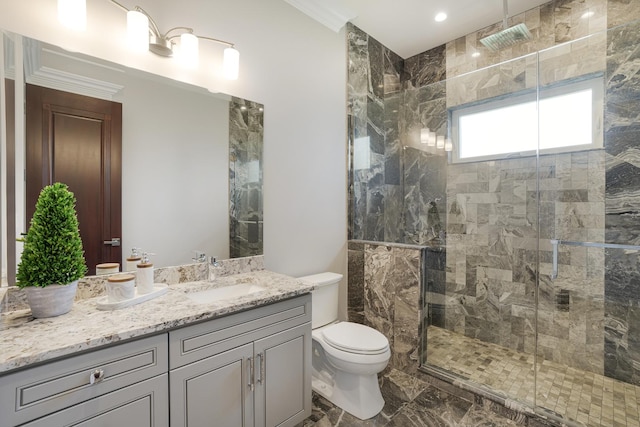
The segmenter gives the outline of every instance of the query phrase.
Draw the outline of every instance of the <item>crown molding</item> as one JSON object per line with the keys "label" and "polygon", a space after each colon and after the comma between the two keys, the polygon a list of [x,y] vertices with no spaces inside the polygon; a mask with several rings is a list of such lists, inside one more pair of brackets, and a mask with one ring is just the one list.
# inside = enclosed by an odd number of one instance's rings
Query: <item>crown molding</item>
{"label": "crown molding", "polygon": [[336,32],[340,31],[348,21],[356,17],[358,15],[345,11],[340,11],[340,12],[326,6],[323,2],[315,0],[284,0],[289,4],[323,25]]}
{"label": "crown molding", "polygon": [[[73,73],[42,65],[41,60],[41,52],[45,51],[48,53],[58,55],[64,57],[66,61],[73,60],[80,61],[90,65],[105,68],[105,65],[46,48],[40,42],[31,40],[26,44],[25,65],[24,69],[25,75],[25,81],[28,83],[49,88],[112,101],[116,95],[120,93],[124,86],[110,82],[89,77]],[[122,72],[124,70],[115,70]]]}

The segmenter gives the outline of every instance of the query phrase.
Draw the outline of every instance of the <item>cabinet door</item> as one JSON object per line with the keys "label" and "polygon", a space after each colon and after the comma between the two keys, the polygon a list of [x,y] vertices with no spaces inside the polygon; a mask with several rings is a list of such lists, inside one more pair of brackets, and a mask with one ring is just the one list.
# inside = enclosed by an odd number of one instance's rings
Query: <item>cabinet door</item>
{"label": "cabinet door", "polygon": [[311,323],[301,325],[256,341],[254,347],[256,365],[255,370],[255,381],[256,385],[255,398],[255,413],[256,427],[294,426],[311,415]]}
{"label": "cabinet door", "polygon": [[57,426],[98,427],[133,426],[168,427],[168,382],[167,373],[156,377],[87,401],[23,425],[23,427],[46,427]]}
{"label": "cabinet door", "polygon": [[254,426],[253,415],[253,395],[251,383],[251,366],[253,354],[253,347],[250,343],[171,371],[170,372],[170,415],[172,427],[250,427]]}

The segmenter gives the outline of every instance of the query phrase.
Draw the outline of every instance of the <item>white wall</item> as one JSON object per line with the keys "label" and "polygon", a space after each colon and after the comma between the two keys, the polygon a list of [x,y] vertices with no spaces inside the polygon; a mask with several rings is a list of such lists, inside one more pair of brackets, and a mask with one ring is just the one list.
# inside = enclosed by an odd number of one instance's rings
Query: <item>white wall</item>
{"label": "white wall", "polygon": [[130,77],[126,79],[123,91],[122,200],[122,224],[123,258],[127,257],[131,247],[139,247],[156,255],[151,258],[156,266],[180,265],[192,262],[195,249],[220,258],[228,258],[229,252],[229,171],[229,102],[146,79]]}
{"label": "white wall", "polygon": [[329,270],[346,274],[346,54],[344,32],[337,34],[315,22],[281,0],[189,0],[180,2],[165,0],[120,0],[127,6],[142,5],[157,21],[161,28],[183,25],[192,27],[200,34],[233,41],[240,52],[241,69],[239,81],[225,83],[219,79],[221,47],[202,42],[201,47],[207,57],[196,71],[184,70],[167,60],[149,54],[137,56],[127,51],[124,44],[125,14],[106,0],[88,0],[88,30],[82,37],[61,28],[56,20],[56,0],[0,0],[0,27],[95,56],[259,102],[265,104],[265,151],[264,155],[265,205],[265,261],[268,269],[294,276]]}

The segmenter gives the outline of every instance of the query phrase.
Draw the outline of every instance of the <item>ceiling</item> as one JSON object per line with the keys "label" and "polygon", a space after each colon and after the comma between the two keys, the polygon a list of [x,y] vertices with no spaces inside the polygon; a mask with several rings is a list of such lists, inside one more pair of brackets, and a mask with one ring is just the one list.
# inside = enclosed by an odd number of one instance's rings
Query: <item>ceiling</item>
{"label": "ceiling", "polygon": [[[503,20],[503,0],[285,0],[285,1],[334,31],[339,31],[346,22],[350,21],[390,49],[405,59]],[[548,0],[508,0],[508,13],[511,17],[550,1]],[[445,12],[449,17],[443,22],[436,22],[433,17],[440,12]]]}

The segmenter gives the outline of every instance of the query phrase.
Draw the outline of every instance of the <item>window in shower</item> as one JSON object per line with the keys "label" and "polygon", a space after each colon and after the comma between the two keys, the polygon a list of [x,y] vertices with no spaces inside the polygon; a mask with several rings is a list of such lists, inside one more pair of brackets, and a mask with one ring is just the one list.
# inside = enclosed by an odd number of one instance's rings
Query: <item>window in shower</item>
{"label": "window in shower", "polygon": [[522,92],[460,107],[451,110],[451,131],[454,148],[452,158],[454,162],[465,162],[534,155],[538,147],[541,154],[547,154],[598,148],[602,148],[603,94],[603,76],[599,76],[586,79],[566,81],[535,91]]}

